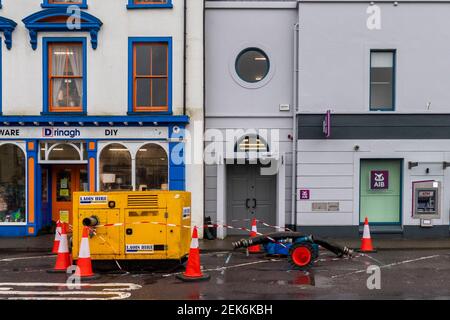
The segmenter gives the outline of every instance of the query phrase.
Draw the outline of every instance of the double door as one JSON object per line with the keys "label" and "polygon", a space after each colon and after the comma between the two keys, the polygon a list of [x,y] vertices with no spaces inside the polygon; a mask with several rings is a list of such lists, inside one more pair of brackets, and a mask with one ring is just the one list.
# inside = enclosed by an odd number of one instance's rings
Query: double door
{"label": "double door", "polygon": [[[276,175],[261,175],[261,165],[246,164],[244,165],[231,165],[227,167],[227,224],[238,227],[244,227],[250,229],[250,221],[254,218],[274,226],[276,222]],[[226,232],[230,235],[239,235],[248,234],[248,232],[229,228]],[[258,226],[258,232],[273,232],[275,229],[267,227],[260,223]]]}

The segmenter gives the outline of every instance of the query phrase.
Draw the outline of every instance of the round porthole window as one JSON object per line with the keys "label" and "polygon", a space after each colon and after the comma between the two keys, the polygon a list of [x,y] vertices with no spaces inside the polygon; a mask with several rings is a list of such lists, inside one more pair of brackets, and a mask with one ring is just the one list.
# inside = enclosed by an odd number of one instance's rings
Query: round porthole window
{"label": "round porthole window", "polygon": [[249,48],[240,52],[236,60],[235,66],[237,75],[246,82],[250,83],[254,83],[258,82],[262,80],[269,74],[270,64],[268,56],[261,50],[256,48]]}

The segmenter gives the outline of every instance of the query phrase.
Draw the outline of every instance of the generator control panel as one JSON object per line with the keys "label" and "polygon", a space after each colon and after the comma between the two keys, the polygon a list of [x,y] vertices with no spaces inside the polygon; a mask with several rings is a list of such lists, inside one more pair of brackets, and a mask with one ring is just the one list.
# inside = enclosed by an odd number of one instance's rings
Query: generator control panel
{"label": "generator control panel", "polygon": [[413,218],[418,219],[436,219],[440,218],[441,214],[440,202],[441,186],[440,182],[436,181],[417,181],[413,183],[413,205],[414,203],[413,212]]}

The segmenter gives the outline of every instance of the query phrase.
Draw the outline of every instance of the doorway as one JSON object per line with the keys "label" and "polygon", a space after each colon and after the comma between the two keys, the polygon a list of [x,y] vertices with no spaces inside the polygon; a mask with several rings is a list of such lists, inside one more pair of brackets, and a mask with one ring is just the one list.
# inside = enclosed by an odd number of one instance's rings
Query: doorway
{"label": "doorway", "polygon": [[387,225],[401,225],[401,211],[402,185],[401,181],[402,173],[402,160],[390,160],[361,160],[360,175],[360,224],[364,223],[365,217],[368,217],[370,224]]}
{"label": "doorway", "polygon": [[55,221],[60,220],[72,224],[73,192],[82,191],[89,191],[88,182],[88,175],[87,166],[83,165],[51,165],[52,197],[52,220]]}
{"label": "doorway", "polygon": [[[257,164],[246,164],[244,165],[231,165],[227,166],[227,209],[226,218],[227,224],[237,227],[251,228],[251,220],[255,218],[264,222],[270,225],[275,225],[277,213],[276,206],[277,175],[261,175],[261,165]],[[227,235],[248,235],[247,231],[236,229],[227,229]],[[258,232],[263,233],[272,232],[276,230],[258,223]]]}

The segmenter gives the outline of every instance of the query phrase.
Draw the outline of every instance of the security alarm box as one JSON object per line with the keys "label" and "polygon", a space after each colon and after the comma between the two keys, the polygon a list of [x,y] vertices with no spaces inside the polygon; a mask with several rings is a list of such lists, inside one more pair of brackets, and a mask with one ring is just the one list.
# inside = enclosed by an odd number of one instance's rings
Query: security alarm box
{"label": "security alarm box", "polygon": [[441,214],[440,201],[441,191],[441,187],[440,182],[436,181],[419,181],[417,182],[413,182],[413,218],[418,219],[436,219],[440,218]]}

